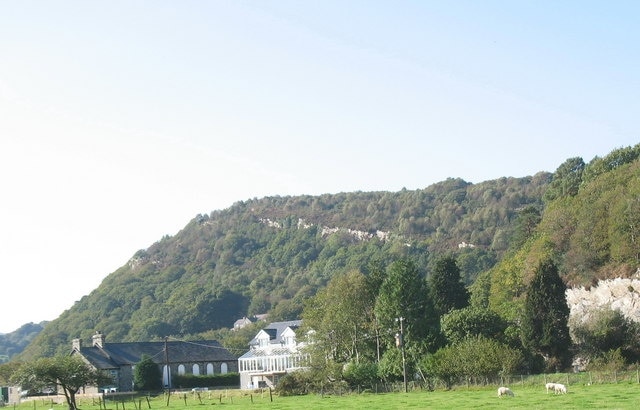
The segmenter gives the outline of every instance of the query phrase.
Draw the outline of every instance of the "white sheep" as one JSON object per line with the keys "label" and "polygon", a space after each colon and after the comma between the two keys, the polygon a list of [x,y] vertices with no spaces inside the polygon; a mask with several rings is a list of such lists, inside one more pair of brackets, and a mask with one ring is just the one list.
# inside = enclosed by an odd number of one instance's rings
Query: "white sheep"
{"label": "white sheep", "polygon": [[547,394],[551,391],[555,392],[555,389],[556,383],[548,382],[550,383],[546,383],[546,386],[545,384]]}
{"label": "white sheep", "polygon": [[499,387],[498,390],[498,397],[507,396],[514,396],[514,393],[507,387]]}
{"label": "white sheep", "polygon": [[556,394],[565,394],[567,393],[567,389],[565,385],[563,384],[556,383],[554,389]]}

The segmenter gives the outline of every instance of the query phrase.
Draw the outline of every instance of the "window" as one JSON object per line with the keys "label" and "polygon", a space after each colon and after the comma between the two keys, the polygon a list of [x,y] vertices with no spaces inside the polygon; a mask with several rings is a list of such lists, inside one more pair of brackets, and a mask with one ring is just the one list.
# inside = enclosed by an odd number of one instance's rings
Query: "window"
{"label": "window", "polygon": [[181,364],[178,367],[178,374],[180,375],[184,375],[185,373],[185,366]]}
{"label": "window", "polygon": [[226,363],[222,363],[221,366],[221,374],[226,374],[228,371],[228,367]]}
{"label": "window", "polygon": [[214,367],[212,363],[208,363],[206,367],[207,376],[208,375],[213,375],[214,373]]}
{"label": "window", "polygon": [[192,369],[192,371],[193,375],[197,376],[200,375],[200,369],[198,364],[193,364]]}

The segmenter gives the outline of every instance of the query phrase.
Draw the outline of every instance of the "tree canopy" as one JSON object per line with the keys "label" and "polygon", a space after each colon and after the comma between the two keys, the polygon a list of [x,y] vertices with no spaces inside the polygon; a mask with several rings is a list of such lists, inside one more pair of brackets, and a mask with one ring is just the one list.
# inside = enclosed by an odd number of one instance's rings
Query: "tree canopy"
{"label": "tree canopy", "polygon": [[522,338],[524,346],[541,355],[545,358],[549,369],[556,370],[563,370],[570,362],[570,354],[571,340],[568,327],[569,309],[565,296],[566,286],[560,277],[556,265],[551,261],[544,261],[538,267],[527,291],[525,306],[522,322]]}
{"label": "tree canopy", "polygon": [[22,364],[18,371],[11,376],[13,381],[24,388],[38,390],[50,386],[60,386],[67,402],[69,410],[77,410],[76,395],[82,387],[89,385],[97,386],[107,383],[111,380],[108,376],[99,371],[94,368],[90,367],[81,359],[77,356],[57,356],[48,358],[46,357]]}
{"label": "tree canopy", "polygon": [[428,289],[437,314],[442,315],[454,309],[461,309],[467,306],[469,302],[469,293],[461,277],[460,270],[457,265],[455,258],[451,256],[445,256],[437,259],[428,281]]}
{"label": "tree canopy", "polygon": [[157,364],[147,355],[143,355],[135,367],[133,376],[134,384],[134,388],[139,391],[156,391],[162,389],[162,374]]}

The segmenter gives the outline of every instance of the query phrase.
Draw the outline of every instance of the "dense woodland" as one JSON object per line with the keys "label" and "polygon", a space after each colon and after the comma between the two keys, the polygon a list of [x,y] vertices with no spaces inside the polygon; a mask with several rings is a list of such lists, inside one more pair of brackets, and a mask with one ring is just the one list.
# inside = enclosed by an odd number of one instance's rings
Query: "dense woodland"
{"label": "dense woodland", "polygon": [[42,331],[47,322],[42,322],[38,324],[32,323],[25,324],[15,331],[8,334],[0,334],[0,363],[5,363],[12,357],[22,352],[27,345]]}
{"label": "dense woodland", "polygon": [[[408,313],[392,312],[391,303],[376,300],[393,277],[413,276],[432,305],[437,299],[433,284],[442,272],[458,272],[467,298],[465,306],[489,311],[505,324],[500,342],[508,344],[527,329],[515,325],[526,311],[531,283],[551,270],[558,273],[563,285],[591,285],[600,278],[632,275],[640,265],[640,160],[640,145],[619,149],[586,163],[580,158],[568,158],[553,174],[542,172],[525,178],[505,178],[474,184],[451,178],[423,189],[394,192],[361,192],[253,199],[236,203],[230,208],[195,217],[179,232],[135,253],[125,265],[105,278],[101,285],[47,325],[18,358],[22,360],[68,352],[72,338],[88,339],[97,330],[103,331],[108,341],[158,340],[166,336],[185,338],[221,337],[228,346],[240,349],[247,344],[240,335],[225,331],[238,318],[269,312],[270,320],[304,318],[307,322],[320,321],[323,313],[309,307],[322,300],[333,280],[364,280],[361,291],[375,291],[376,304],[365,309],[365,314],[384,314],[387,319]],[[447,345],[445,316],[459,306],[432,307],[437,314],[421,328],[408,322],[408,335],[420,335],[425,352]],[[361,354],[352,346],[340,360],[348,361]],[[532,341],[537,352],[543,353],[545,343]],[[407,299],[414,286],[395,296]],[[368,354],[374,357],[380,353],[369,344]],[[450,338],[458,328],[449,324]]]}

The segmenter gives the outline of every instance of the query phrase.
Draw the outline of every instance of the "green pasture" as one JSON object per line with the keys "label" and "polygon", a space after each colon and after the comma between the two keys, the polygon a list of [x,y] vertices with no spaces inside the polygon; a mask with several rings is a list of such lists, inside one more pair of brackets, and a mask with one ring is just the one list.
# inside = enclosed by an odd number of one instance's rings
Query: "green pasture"
{"label": "green pasture", "polygon": [[[98,399],[81,398],[78,402],[80,410],[137,410],[189,410],[207,407],[233,409],[292,409],[435,409],[634,409],[640,409],[640,385],[636,383],[619,383],[615,384],[569,385],[567,395],[547,394],[543,386],[511,386],[516,397],[497,397],[497,387],[460,387],[450,390],[423,391],[418,390],[407,393],[386,393],[382,394],[368,393],[341,395],[313,395],[289,397],[281,397],[267,391],[218,390],[199,393],[199,397],[193,393],[173,393],[167,402],[167,396],[160,396],[149,398],[142,396],[113,395],[104,404]],[[30,410],[67,409],[65,404],[52,404],[52,399],[37,399],[16,405],[10,404],[5,407],[20,410]]]}

